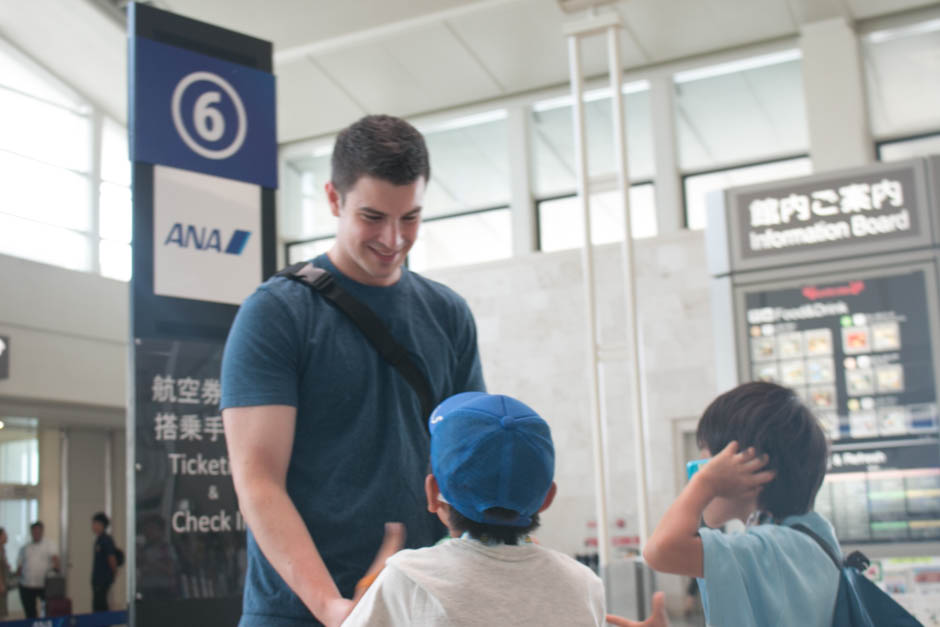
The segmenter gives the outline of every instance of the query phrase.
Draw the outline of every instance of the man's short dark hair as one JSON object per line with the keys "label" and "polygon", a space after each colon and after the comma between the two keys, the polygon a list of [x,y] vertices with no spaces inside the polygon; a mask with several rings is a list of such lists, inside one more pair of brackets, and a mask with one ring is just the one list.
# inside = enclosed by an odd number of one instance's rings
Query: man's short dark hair
{"label": "man's short dark hair", "polygon": [[824,434],[816,418],[791,389],[767,382],[753,382],[741,385],[719,396],[707,407],[698,424],[697,433],[698,445],[716,455],[732,441],[737,441],[742,450],[753,446],[761,454],[770,456],[767,468],[776,472],[776,477],[764,487],[758,498],[759,507],[779,521],[789,516],[803,514],[812,510],[827,469],[828,445]]}
{"label": "man's short dark hair", "polygon": [[430,167],[428,151],[423,137],[419,131],[403,119],[386,115],[370,115],[362,118],[339,133],[336,139],[331,162],[332,171],[331,182],[343,198],[361,177],[369,176],[398,185],[408,185],[423,177],[426,182],[430,178]]}
{"label": "man's short dark hair", "polygon": [[[506,525],[500,525],[476,522],[462,515],[450,505],[449,512],[450,527],[462,533],[467,532],[473,539],[491,541],[511,545],[517,545],[527,535],[539,527],[540,523],[538,513],[532,516],[532,522],[527,527],[518,527]],[[501,508],[493,508],[486,510],[486,515],[511,520],[517,519],[519,513]]]}
{"label": "man's short dark hair", "polygon": [[33,523],[32,523],[30,527],[31,530],[37,528],[44,529],[44,525],[41,521],[37,521]]}
{"label": "man's short dark hair", "polygon": [[97,512],[93,517],[91,521],[101,523],[106,530],[110,524],[110,520],[108,516],[103,512]]}

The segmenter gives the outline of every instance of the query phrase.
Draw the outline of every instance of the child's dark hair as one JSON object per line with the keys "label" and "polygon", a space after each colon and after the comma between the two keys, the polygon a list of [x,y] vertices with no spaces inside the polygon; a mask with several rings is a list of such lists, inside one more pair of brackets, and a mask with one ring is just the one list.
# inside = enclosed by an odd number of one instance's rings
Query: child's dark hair
{"label": "child's dark hair", "polygon": [[811,511],[827,470],[828,445],[824,434],[816,418],[791,389],[767,382],[751,382],[739,386],[719,396],[707,407],[698,424],[697,433],[698,445],[716,455],[732,441],[737,441],[742,450],[753,446],[761,454],[769,455],[768,469],[776,472],[775,478],[765,485],[758,498],[759,508],[779,521],[789,516],[803,514]]}
{"label": "child's dark hair", "polygon": [[428,182],[430,175],[429,154],[422,134],[404,119],[386,115],[370,115],[362,118],[338,134],[331,159],[331,182],[343,198],[361,177],[369,176],[398,185],[408,185],[422,177]]}
{"label": "child's dark hair", "polygon": [[[539,527],[540,523],[538,514],[533,515],[530,525],[524,527],[479,523],[464,516],[451,506],[449,510],[449,516],[450,526],[461,533],[466,532],[473,538],[479,540],[486,540],[511,545],[517,545],[527,535]],[[486,511],[486,515],[512,520],[518,517],[517,512],[512,511],[501,508],[492,508]]]}
{"label": "child's dark hair", "polygon": [[97,512],[92,518],[92,522],[99,522],[106,530],[110,525],[110,520],[107,515],[103,512]]}

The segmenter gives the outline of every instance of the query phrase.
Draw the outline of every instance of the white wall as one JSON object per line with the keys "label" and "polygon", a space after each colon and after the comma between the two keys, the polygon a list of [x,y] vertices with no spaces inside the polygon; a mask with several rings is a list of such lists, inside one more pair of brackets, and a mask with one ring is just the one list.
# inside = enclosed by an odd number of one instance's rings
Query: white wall
{"label": "white wall", "polygon": [[[90,519],[93,513],[106,509],[105,449],[111,447],[113,534],[119,547],[126,548],[124,418],[128,324],[128,284],[92,275],[0,255],[0,335],[10,336],[10,379],[0,381],[0,416],[18,416],[39,418],[40,479],[39,517],[45,524],[46,536],[58,546],[61,554],[68,550],[68,590],[76,612],[91,611],[90,573],[92,568]],[[114,608],[127,606],[123,568],[110,596]],[[63,477],[62,438],[68,438],[67,466]],[[62,525],[63,506],[67,506],[67,528]],[[67,479],[67,498],[63,499],[63,478]]]}
{"label": "white wall", "polygon": [[[587,552],[584,540],[593,535],[594,501],[580,252],[567,252],[536,254],[481,265],[429,272],[429,276],[447,283],[467,298],[476,316],[486,379],[491,391],[515,395],[543,413],[552,425],[558,454],[559,497],[544,517],[540,540],[567,553]],[[119,412],[124,403],[127,313],[127,285],[101,278],[0,256],[0,333],[12,335],[13,379],[0,383],[0,414],[5,403],[35,401]],[[650,523],[655,524],[675,495],[677,480],[673,434],[675,421],[697,416],[715,394],[709,291],[703,233],[687,231],[636,242],[638,293],[650,421],[648,427]],[[613,529],[613,535],[637,535],[633,450],[633,423],[629,411],[629,368],[623,361],[606,363],[604,381],[611,488],[611,519],[626,518],[626,529]],[[625,343],[620,246],[598,247],[597,264],[602,340],[606,345]],[[74,493],[70,500],[77,511],[70,517],[71,558],[78,588],[85,571],[82,537],[92,510],[105,508],[86,496],[80,509]],[[69,466],[74,474],[88,465],[98,478],[102,455],[92,459],[95,446],[73,445]],[[121,501],[112,504],[119,546],[127,547]],[[123,496],[123,455],[114,454],[113,484]],[[51,504],[42,506],[47,518],[52,515],[52,491],[44,486]],[[113,600],[123,600],[123,588],[116,586]],[[124,451],[116,431],[113,451]],[[46,436],[44,451],[53,449],[52,436]]]}
{"label": "white wall", "polygon": [[[426,273],[430,277],[450,285],[467,299],[476,317],[485,375],[489,391],[514,395],[532,406],[550,421],[556,445],[559,492],[555,506],[543,516],[542,541],[568,553],[581,552],[594,516],[594,499],[583,296],[580,255],[575,250]],[[715,393],[708,276],[706,270],[703,234],[685,231],[668,237],[637,241],[636,255],[641,332],[645,355],[649,417],[651,523],[655,523],[672,500],[676,484],[671,421],[699,415]],[[637,533],[633,453],[633,418],[629,415],[630,371],[626,361],[606,363],[604,381],[612,493],[611,520],[626,517],[629,536]],[[620,246],[598,247],[597,260],[602,344],[623,344],[626,340]]]}
{"label": "white wall", "polygon": [[[589,552],[584,541],[595,534],[588,526],[595,516],[585,325],[580,252],[540,254],[482,265],[427,273],[430,277],[450,285],[467,299],[476,317],[485,376],[489,391],[516,396],[537,410],[550,422],[556,447],[556,480],[560,488],[554,506],[543,514],[543,525],[537,536],[542,543],[570,554]],[[644,357],[649,420],[647,435],[650,526],[655,525],[675,497],[682,478],[676,474],[682,443],[674,441],[676,422],[697,418],[716,393],[708,277],[702,232],[687,232],[637,242],[636,253],[638,307]],[[633,442],[634,425],[630,410],[630,369],[626,361],[606,363],[603,380],[611,493],[609,510],[612,536],[638,535]],[[625,344],[624,288],[619,245],[597,248],[598,288],[602,345]],[[682,581],[660,576],[659,585],[667,590],[672,607],[682,602]],[[627,529],[617,529],[616,519],[626,518]]]}
{"label": "white wall", "polygon": [[[125,380],[128,328],[128,284],[86,273],[78,272],[7,256],[0,255],[0,335],[10,336],[10,379],[0,381],[0,413],[4,413],[4,403],[35,401],[43,405],[78,405],[86,407],[123,408],[125,404]],[[124,427],[112,420],[107,426]]]}

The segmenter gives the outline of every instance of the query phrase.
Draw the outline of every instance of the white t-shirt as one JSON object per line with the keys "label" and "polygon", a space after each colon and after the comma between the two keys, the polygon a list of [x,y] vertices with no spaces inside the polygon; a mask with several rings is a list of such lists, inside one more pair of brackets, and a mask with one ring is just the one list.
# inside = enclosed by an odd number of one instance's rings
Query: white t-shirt
{"label": "white t-shirt", "polygon": [[388,560],[385,568],[342,626],[398,627],[405,625],[469,627],[490,627],[502,625],[542,627],[551,626],[600,626],[605,624],[605,600],[603,583],[589,568],[562,554],[535,544],[510,545],[486,545],[473,539],[453,539],[434,547],[399,552]]}
{"label": "white t-shirt", "polygon": [[43,540],[38,543],[30,543],[22,547],[18,559],[18,567],[22,568],[21,586],[31,588],[45,588],[45,575],[53,568],[52,558],[57,554],[56,549],[49,541]]}

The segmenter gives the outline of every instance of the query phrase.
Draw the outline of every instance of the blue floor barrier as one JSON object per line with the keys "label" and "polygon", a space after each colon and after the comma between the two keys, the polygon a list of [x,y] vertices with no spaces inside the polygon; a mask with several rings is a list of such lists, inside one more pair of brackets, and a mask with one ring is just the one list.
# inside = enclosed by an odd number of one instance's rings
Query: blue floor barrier
{"label": "blue floor barrier", "polygon": [[101,627],[126,625],[128,621],[128,611],[111,611],[77,615],[8,621],[0,621],[0,627]]}

